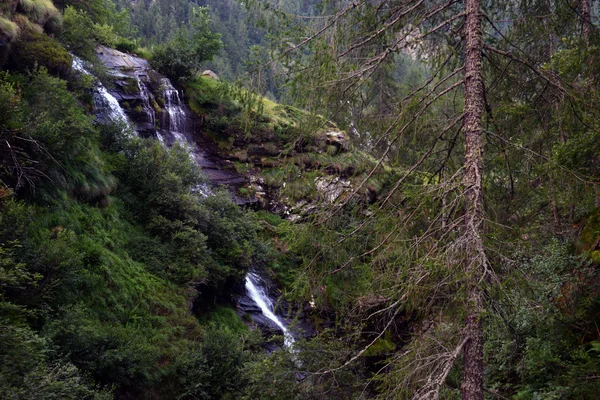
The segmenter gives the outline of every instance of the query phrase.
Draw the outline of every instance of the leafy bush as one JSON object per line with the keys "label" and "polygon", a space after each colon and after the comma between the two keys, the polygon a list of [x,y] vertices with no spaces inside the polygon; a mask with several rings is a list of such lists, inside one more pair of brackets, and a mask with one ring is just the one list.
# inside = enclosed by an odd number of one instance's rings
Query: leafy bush
{"label": "leafy bush", "polygon": [[45,67],[51,74],[66,78],[71,70],[72,59],[64,47],[60,45],[57,41],[44,34],[33,33],[14,43],[11,48],[11,58],[9,62],[10,67],[22,72],[34,69],[36,65]]}
{"label": "leafy bush", "polygon": [[216,53],[221,49],[222,45],[219,34],[212,33],[209,28],[210,20],[210,16],[205,8],[200,7],[193,10],[193,15],[188,27],[184,26],[177,31],[173,39],[165,44],[157,46],[152,53],[152,63],[158,70],[171,77],[176,79],[187,78],[193,75],[204,61],[211,60]]}
{"label": "leafy bush", "polygon": [[118,38],[114,46],[117,50],[127,53],[134,53],[137,48],[135,41],[125,38]]}
{"label": "leafy bush", "polygon": [[60,39],[71,51],[88,59],[93,59],[95,53],[95,49],[98,44],[103,44],[108,46],[112,46],[116,43],[117,38],[113,30],[112,26],[106,23],[96,23],[85,11],[77,10],[74,6],[69,6],[65,8],[63,21],[64,29]]}

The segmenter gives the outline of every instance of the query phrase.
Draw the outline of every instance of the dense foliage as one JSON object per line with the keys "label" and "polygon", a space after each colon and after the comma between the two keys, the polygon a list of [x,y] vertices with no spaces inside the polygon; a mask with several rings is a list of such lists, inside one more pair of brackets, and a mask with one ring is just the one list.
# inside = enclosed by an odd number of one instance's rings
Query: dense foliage
{"label": "dense foliage", "polygon": [[[155,142],[139,139],[121,126],[96,126],[64,82],[41,68],[26,74],[1,74],[0,99],[3,110],[0,129],[3,138],[1,178],[0,251],[1,348],[2,368],[0,391],[3,398],[111,398],[115,396],[151,398],[213,398],[240,390],[243,361],[251,355],[247,351],[260,340],[243,325],[235,314],[213,320],[211,314],[216,297],[242,278],[250,264],[264,261],[263,245],[257,237],[257,223],[223,194],[201,198],[193,190],[203,182],[188,153],[178,146],[167,150]],[[198,302],[205,311],[202,325],[189,310],[191,301]]]}
{"label": "dense foliage", "polygon": [[[450,2],[438,13],[429,2],[410,1],[348,2],[281,1],[249,2],[249,11],[236,1],[10,0],[0,3],[0,395],[8,399],[400,399],[411,398],[440,376],[439,398],[458,399],[465,370],[459,344],[467,308],[469,273],[463,268],[459,228],[465,207],[461,177],[465,144],[459,122],[464,98],[459,72],[463,70],[462,2]],[[482,322],[485,347],[484,390],[488,398],[537,399],[595,399],[600,391],[600,260],[598,67],[600,44],[594,17],[585,21],[585,2],[539,1],[483,2],[485,109],[484,205],[486,218],[483,233],[492,279],[481,284],[485,298]],[[239,173],[248,174],[273,198],[292,204],[286,213],[248,212],[233,203],[227,190],[203,197],[205,182],[186,149],[176,145],[168,150],[153,140],[138,138],[129,126],[97,124],[92,115],[91,80],[71,70],[72,53],[93,62],[98,44],[144,55],[159,69],[179,81],[205,135],[212,137]],[[297,342],[293,353],[284,348],[265,354],[258,331],[250,331],[231,307],[231,293],[251,267],[260,266],[281,286],[289,314],[313,325],[316,337]],[[249,90],[198,75],[205,66],[230,79],[245,76],[245,86],[287,98],[303,109],[274,103]],[[328,139],[327,132],[342,127],[353,140],[350,149]],[[255,186],[237,188],[239,197],[259,196]],[[346,185],[332,198],[322,186]]]}
{"label": "dense foliage", "polygon": [[209,16],[206,8],[194,8],[188,24],[178,28],[172,39],[165,43],[157,46],[153,51],[152,61],[155,67],[169,76],[176,78],[188,78],[199,72],[199,68],[204,62],[212,59],[222,45],[220,38],[220,34],[211,32],[209,28]]}

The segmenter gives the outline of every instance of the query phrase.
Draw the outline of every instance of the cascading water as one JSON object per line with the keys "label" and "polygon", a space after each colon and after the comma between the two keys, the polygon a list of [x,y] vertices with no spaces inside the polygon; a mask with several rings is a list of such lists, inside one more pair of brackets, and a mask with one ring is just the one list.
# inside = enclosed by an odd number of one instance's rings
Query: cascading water
{"label": "cascading water", "polygon": [[[115,97],[109,93],[105,87],[96,79],[96,86],[94,92],[94,102],[96,109],[96,113],[104,119],[111,121],[117,121],[129,123],[124,111]],[[94,76],[85,67],[83,62],[79,57],[72,55],[72,68],[88,76]]]}
{"label": "cascading water", "polygon": [[245,286],[249,296],[258,306],[261,310],[264,316],[266,317],[278,326],[282,330],[284,337],[284,345],[289,348],[293,345],[294,341],[293,337],[285,325],[274,313],[273,304],[261,282],[260,277],[253,272],[249,272],[245,279]]}
{"label": "cascading water", "polygon": [[[157,139],[165,146],[170,146],[174,143],[178,143],[188,149],[191,158],[201,167],[211,171],[213,182],[226,183],[215,180],[232,176],[219,169],[223,164],[218,164],[213,161],[207,160],[203,150],[199,149],[189,134],[191,121],[188,115],[190,111],[186,109],[181,93],[175,89],[170,81],[166,78],[161,80],[161,94],[164,99],[164,111],[162,111],[157,125],[156,107],[155,98],[148,86],[148,72],[154,75],[146,61],[108,48],[102,47],[98,53],[100,57],[114,73],[115,77],[128,77],[136,80],[140,95],[133,101],[138,101],[143,113],[142,121],[138,121],[138,130],[146,133],[156,134]],[[256,273],[249,272],[245,279],[245,285],[248,296],[260,309],[265,318],[269,320],[283,332],[285,347],[293,349],[294,339],[283,320],[274,313],[273,302],[266,291],[261,279]],[[101,112],[105,109],[104,117],[113,120],[128,120],[118,102],[102,85],[98,84],[95,97],[97,110]],[[213,193],[207,184],[202,184],[192,190],[203,198]],[[73,68],[91,76],[79,58],[73,57]]]}
{"label": "cascading water", "polygon": [[185,113],[182,107],[182,103],[178,92],[172,85],[168,78],[164,78],[161,83],[163,88],[163,95],[165,102],[165,107],[166,111],[163,115],[163,126],[167,126],[169,131],[179,143],[187,143],[185,136],[186,130],[185,117],[186,119]]}
{"label": "cascading water", "polygon": [[110,94],[105,87],[99,84],[94,94],[94,102],[97,110],[97,114],[105,116],[106,119],[112,121],[119,121],[126,122],[128,121],[123,109],[119,104],[115,97]]}
{"label": "cascading water", "polygon": [[156,118],[154,109],[151,104],[151,100],[152,96],[150,92],[146,86],[142,81],[140,75],[136,75],[137,83],[140,93],[140,97],[142,101],[142,108],[146,116],[147,121],[150,125],[155,126],[156,122]]}

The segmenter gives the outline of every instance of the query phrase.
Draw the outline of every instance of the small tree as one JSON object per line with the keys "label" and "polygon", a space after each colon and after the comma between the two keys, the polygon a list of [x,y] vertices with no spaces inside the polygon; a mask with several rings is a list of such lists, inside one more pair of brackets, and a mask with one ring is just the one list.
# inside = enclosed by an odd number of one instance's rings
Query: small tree
{"label": "small tree", "polygon": [[165,44],[155,47],[152,59],[153,65],[162,72],[169,76],[177,79],[190,77],[199,69],[202,62],[212,60],[213,56],[222,48],[221,34],[217,33],[212,33],[209,27],[210,19],[207,8],[203,7],[193,9],[192,17],[189,26],[184,26],[179,29],[171,40]]}

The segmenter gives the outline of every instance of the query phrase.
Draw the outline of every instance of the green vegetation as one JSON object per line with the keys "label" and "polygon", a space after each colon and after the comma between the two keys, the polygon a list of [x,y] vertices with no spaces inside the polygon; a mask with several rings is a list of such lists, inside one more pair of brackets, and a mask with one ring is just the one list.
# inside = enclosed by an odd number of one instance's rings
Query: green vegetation
{"label": "green vegetation", "polygon": [[62,46],[55,40],[43,34],[35,33],[23,38],[11,46],[11,59],[8,66],[13,69],[21,71],[33,70],[37,66],[44,66],[51,74],[59,76],[63,78],[67,77],[71,70],[72,59],[63,46]]}
{"label": "green vegetation", "polygon": [[189,22],[178,29],[171,40],[154,48],[152,56],[152,63],[157,69],[172,78],[179,79],[184,79],[190,77],[199,72],[199,68],[204,61],[211,60],[216,52],[222,47],[222,43],[220,39],[220,34],[211,32],[209,28],[209,16],[206,8],[193,8]]}
{"label": "green vegetation", "polygon": [[[480,2],[484,50],[475,52],[482,67],[480,179],[480,224],[470,224],[473,187],[466,175],[468,142],[461,116],[465,110],[465,37],[474,35],[463,19],[463,1],[432,11],[432,2],[373,2],[249,1],[250,11],[234,0],[214,1],[42,0],[11,0],[0,3],[0,246],[0,397],[10,399],[356,399],[461,398],[461,385],[473,368],[465,346],[475,337],[467,321],[480,321],[483,398],[538,399],[595,399],[600,391],[600,201],[599,38],[589,0],[569,4],[559,1]],[[72,73],[70,51],[92,61],[98,43],[142,54],[181,84],[199,130],[214,139],[222,155],[250,182],[236,189],[237,197],[258,199],[259,212],[250,212],[235,205],[225,190],[205,198],[196,193],[203,179],[185,149],[135,137],[126,126],[99,125],[92,116],[91,78]],[[315,328],[315,337],[297,340],[294,353],[281,348],[265,354],[263,336],[246,313],[240,318],[230,299],[250,268],[258,268],[279,285],[292,329]],[[468,232],[476,225],[482,251],[474,252]],[[198,75],[206,65],[214,69],[222,79]],[[295,106],[273,103],[274,94],[294,101]],[[121,89],[132,96],[140,89],[131,81]],[[152,106],[158,114],[166,101],[158,95]],[[142,113],[139,103],[122,103],[127,110]],[[222,78],[245,76],[241,87]],[[402,50],[404,39],[420,42]],[[266,347],[278,346],[280,336]]]}
{"label": "green vegetation", "polygon": [[[1,146],[0,247],[0,295],[2,344],[0,354],[3,369],[0,390],[3,398],[72,398],[111,398],[115,396],[162,398],[233,395],[242,388],[241,370],[251,351],[259,349],[260,338],[253,335],[228,307],[214,307],[215,297],[242,278],[250,263],[265,262],[255,222],[223,194],[199,199],[191,189],[201,182],[198,171],[183,148],[166,150],[154,142],[134,138],[120,126],[96,128],[63,82],[40,68],[27,75],[2,73],[0,81],[0,104],[5,111],[0,120],[0,132],[7,141]],[[189,304],[194,299],[207,312],[199,321],[190,311]]]}
{"label": "green vegetation", "polygon": [[32,34],[39,34],[43,32],[52,33],[56,33],[61,29],[62,23],[62,16],[51,0],[7,0],[0,5],[0,49],[21,37],[26,37]]}

